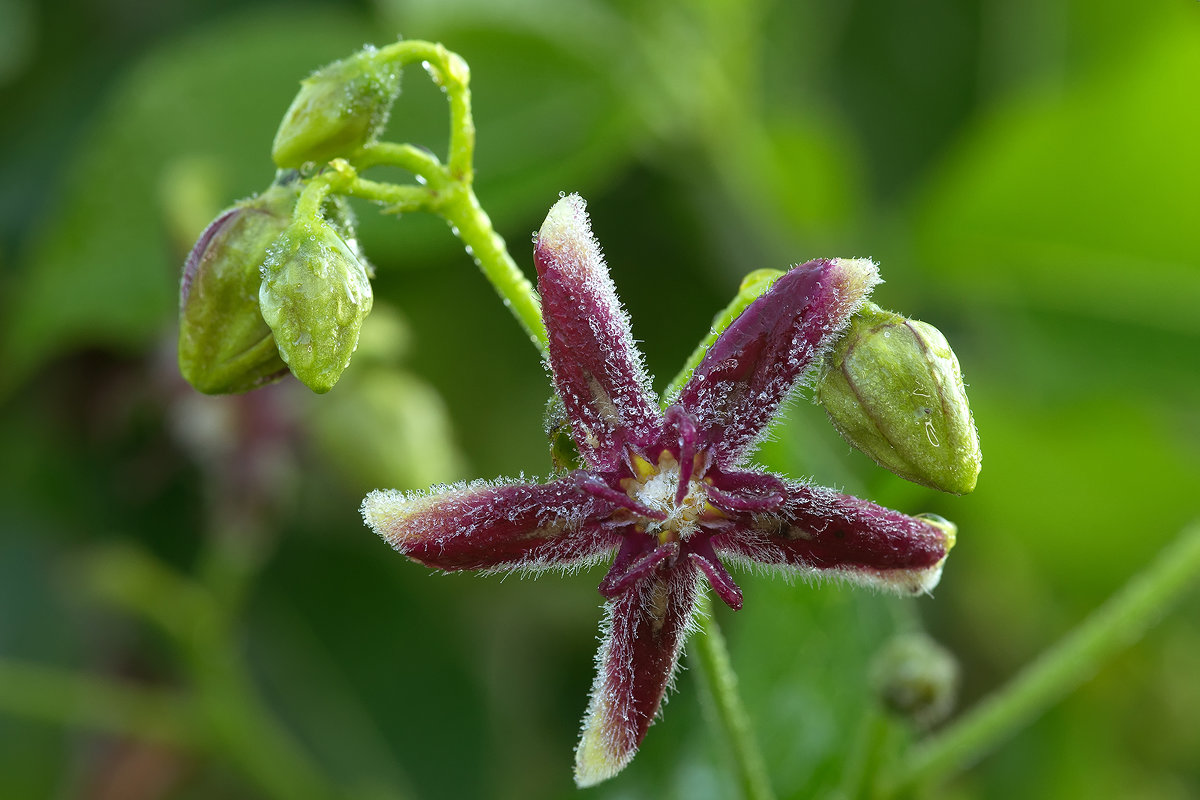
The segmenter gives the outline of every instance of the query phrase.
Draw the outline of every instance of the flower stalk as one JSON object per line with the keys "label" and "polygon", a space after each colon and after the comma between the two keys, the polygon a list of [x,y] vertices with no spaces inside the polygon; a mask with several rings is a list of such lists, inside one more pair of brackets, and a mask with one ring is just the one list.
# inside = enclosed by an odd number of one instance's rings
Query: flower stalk
{"label": "flower stalk", "polygon": [[1135,642],[1162,614],[1192,590],[1200,576],[1200,523],[1193,523],[1141,573],[1133,578],[1080,625],[1025,668],[1007,684],[942,731],[912,748],[890,784],[886,796],[903,796],[963,770],[1033,720],[1089,678],[1104,661]]}
{"label": "flower stalk", "polygon": [[699,629],[692,651],[692,660],[712,700],[712,716],[728,743],[743,796],[748,800],[772,800],[775,796],[770,784],[764,761],[738,688],[738,679],[730,658],[725,640],[714,614],[708,596],[704,594],[698,602]]}

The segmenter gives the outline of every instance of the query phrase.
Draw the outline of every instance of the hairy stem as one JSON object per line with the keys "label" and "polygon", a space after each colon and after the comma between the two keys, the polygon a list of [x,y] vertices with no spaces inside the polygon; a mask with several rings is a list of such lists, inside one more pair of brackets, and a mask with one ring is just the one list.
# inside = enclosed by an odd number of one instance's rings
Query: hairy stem
{"label": "hairy stem", "polygon": [[1096,672],[1102,662],[1132,643],[1171,606],[1180,600],[1200,577],[1200,522],[1191,526],[1144,571],[1131,580],[1077,628],[1026,667],[1005,686],[958,719],[956,723],[913,749],[889,794],[903,794],[964,769],[1041,714]]}
{"label": "hairy stem", "polygon": [[693,638],[693,656],[703,680],[710,694],[716,722],[728,742],[736,767],[743,796],[749,800],[770,800],[774,795],[767,777],[766,769],[737,686],[737,676],[733,669],[725,641],[714,615],[707,594],[702,594],[698,602],[699,635]]}

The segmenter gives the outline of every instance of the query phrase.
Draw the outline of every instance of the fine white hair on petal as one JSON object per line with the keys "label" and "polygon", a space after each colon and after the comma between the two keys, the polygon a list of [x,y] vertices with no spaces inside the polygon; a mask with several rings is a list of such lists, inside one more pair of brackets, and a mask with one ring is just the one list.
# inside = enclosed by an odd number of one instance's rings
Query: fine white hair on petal
{"label": "fine white hair on petal", "polygon": [[404,521],[438,504],[453,498],[464,496],[486,489],[523,483],[523,480],[500,478],[492,481],[482,479],[435,485],[426,490],[404,491],[395,489],[371,491],[363,500],[360,511],[365,524],[390,543],[394,543],[404,538],[400,533]]}
{"label": "fine white hair on petal", "polygon": [[588,707],[581,724],[580,739],[575,750],[575,783],[582,788],[597,784],[617,774],[629,763],[636,751],[632,750],[624,752],[614,745],[605,729],[605,717],[608,710],[608,698],[605,690],[607,675],[605,668],[611,650],[615,603],[609,602],[605,604],[605,616],[601,624],[599,639],[601,643],[595,657],[595,675],[590,692]]}
{"label": "fine white hair on petal", "polygon": [[590,282],[607,274],[601,248],[592,231],[591,224],[584,199],[575,192],[561,198],[550,210],[538,234],[538,247],[552,257],[556,269],[576,280]]}

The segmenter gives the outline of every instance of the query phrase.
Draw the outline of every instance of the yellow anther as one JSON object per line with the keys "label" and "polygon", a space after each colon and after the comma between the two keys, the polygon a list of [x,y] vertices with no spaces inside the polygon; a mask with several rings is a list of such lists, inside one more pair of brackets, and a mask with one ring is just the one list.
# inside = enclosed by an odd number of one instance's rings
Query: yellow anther
{"label": "yellow anther", "polygon": [[635,471],[640,479],[644,481],[658,472],[657,468],[646,459],[635,453],[631,453],[631,460]]}

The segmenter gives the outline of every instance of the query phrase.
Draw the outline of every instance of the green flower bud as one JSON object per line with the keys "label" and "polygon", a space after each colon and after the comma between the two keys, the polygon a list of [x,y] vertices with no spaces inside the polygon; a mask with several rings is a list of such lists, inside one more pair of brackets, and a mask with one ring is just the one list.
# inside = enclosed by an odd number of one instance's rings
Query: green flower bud
{"label": "green flower bud", "polygon": [[241,202],[223,212],[203,232],[186,261],[181,281],[180,326],[178,357],[181,373],[199,391],[210,394],[246,392],[284,375],[288,369],[278,353],[272,332],[259,311],[260,270],[270,245],[289,224],[298,193],[298,184],[286,179],[256,197]]}
{"label": "green flower bud", "polygon": [[953,655],[930,637],[920,633],[899,635],[888,642],[876,657],[872,668],[872,679],[877,693],[886,708],[894,714],[906,718],[919,727],[928,728],[946,719],[954,708],[959,684],[959,665]]}
{"label": "green flower bud", "polygon": [[372,291],[365,266],[332,225],[319,217],[314,220],[290,224],[270,248],[263,269],[259,300],[262,315],[273,332],[281,356],[293,374],[315,392],[324,393],[334,386],[356,349],[362,323],[372,307]]}
{"label": "green flower bud", "polygon": [[979,443],[957,359],[943,335],[933,326],[889,312],[869,303],[853,317],[844,336],[831,351],[816,396],[843,438],[883,467],[910,481],[955,494],[967,494],[974,489],[981,462]]}
{"label": "green flower bud", "polygon": [[301,88],[285,115],[274,140],[272,156],[277,166],[298,168],[308,162],[324,163],[336,157],[347,156],[362,146],[376,140],[385,126],[390,109],[400,91],[401,69],[384,59],[375,48],[369,46],[356,54],[325,66],[301,82]]}

